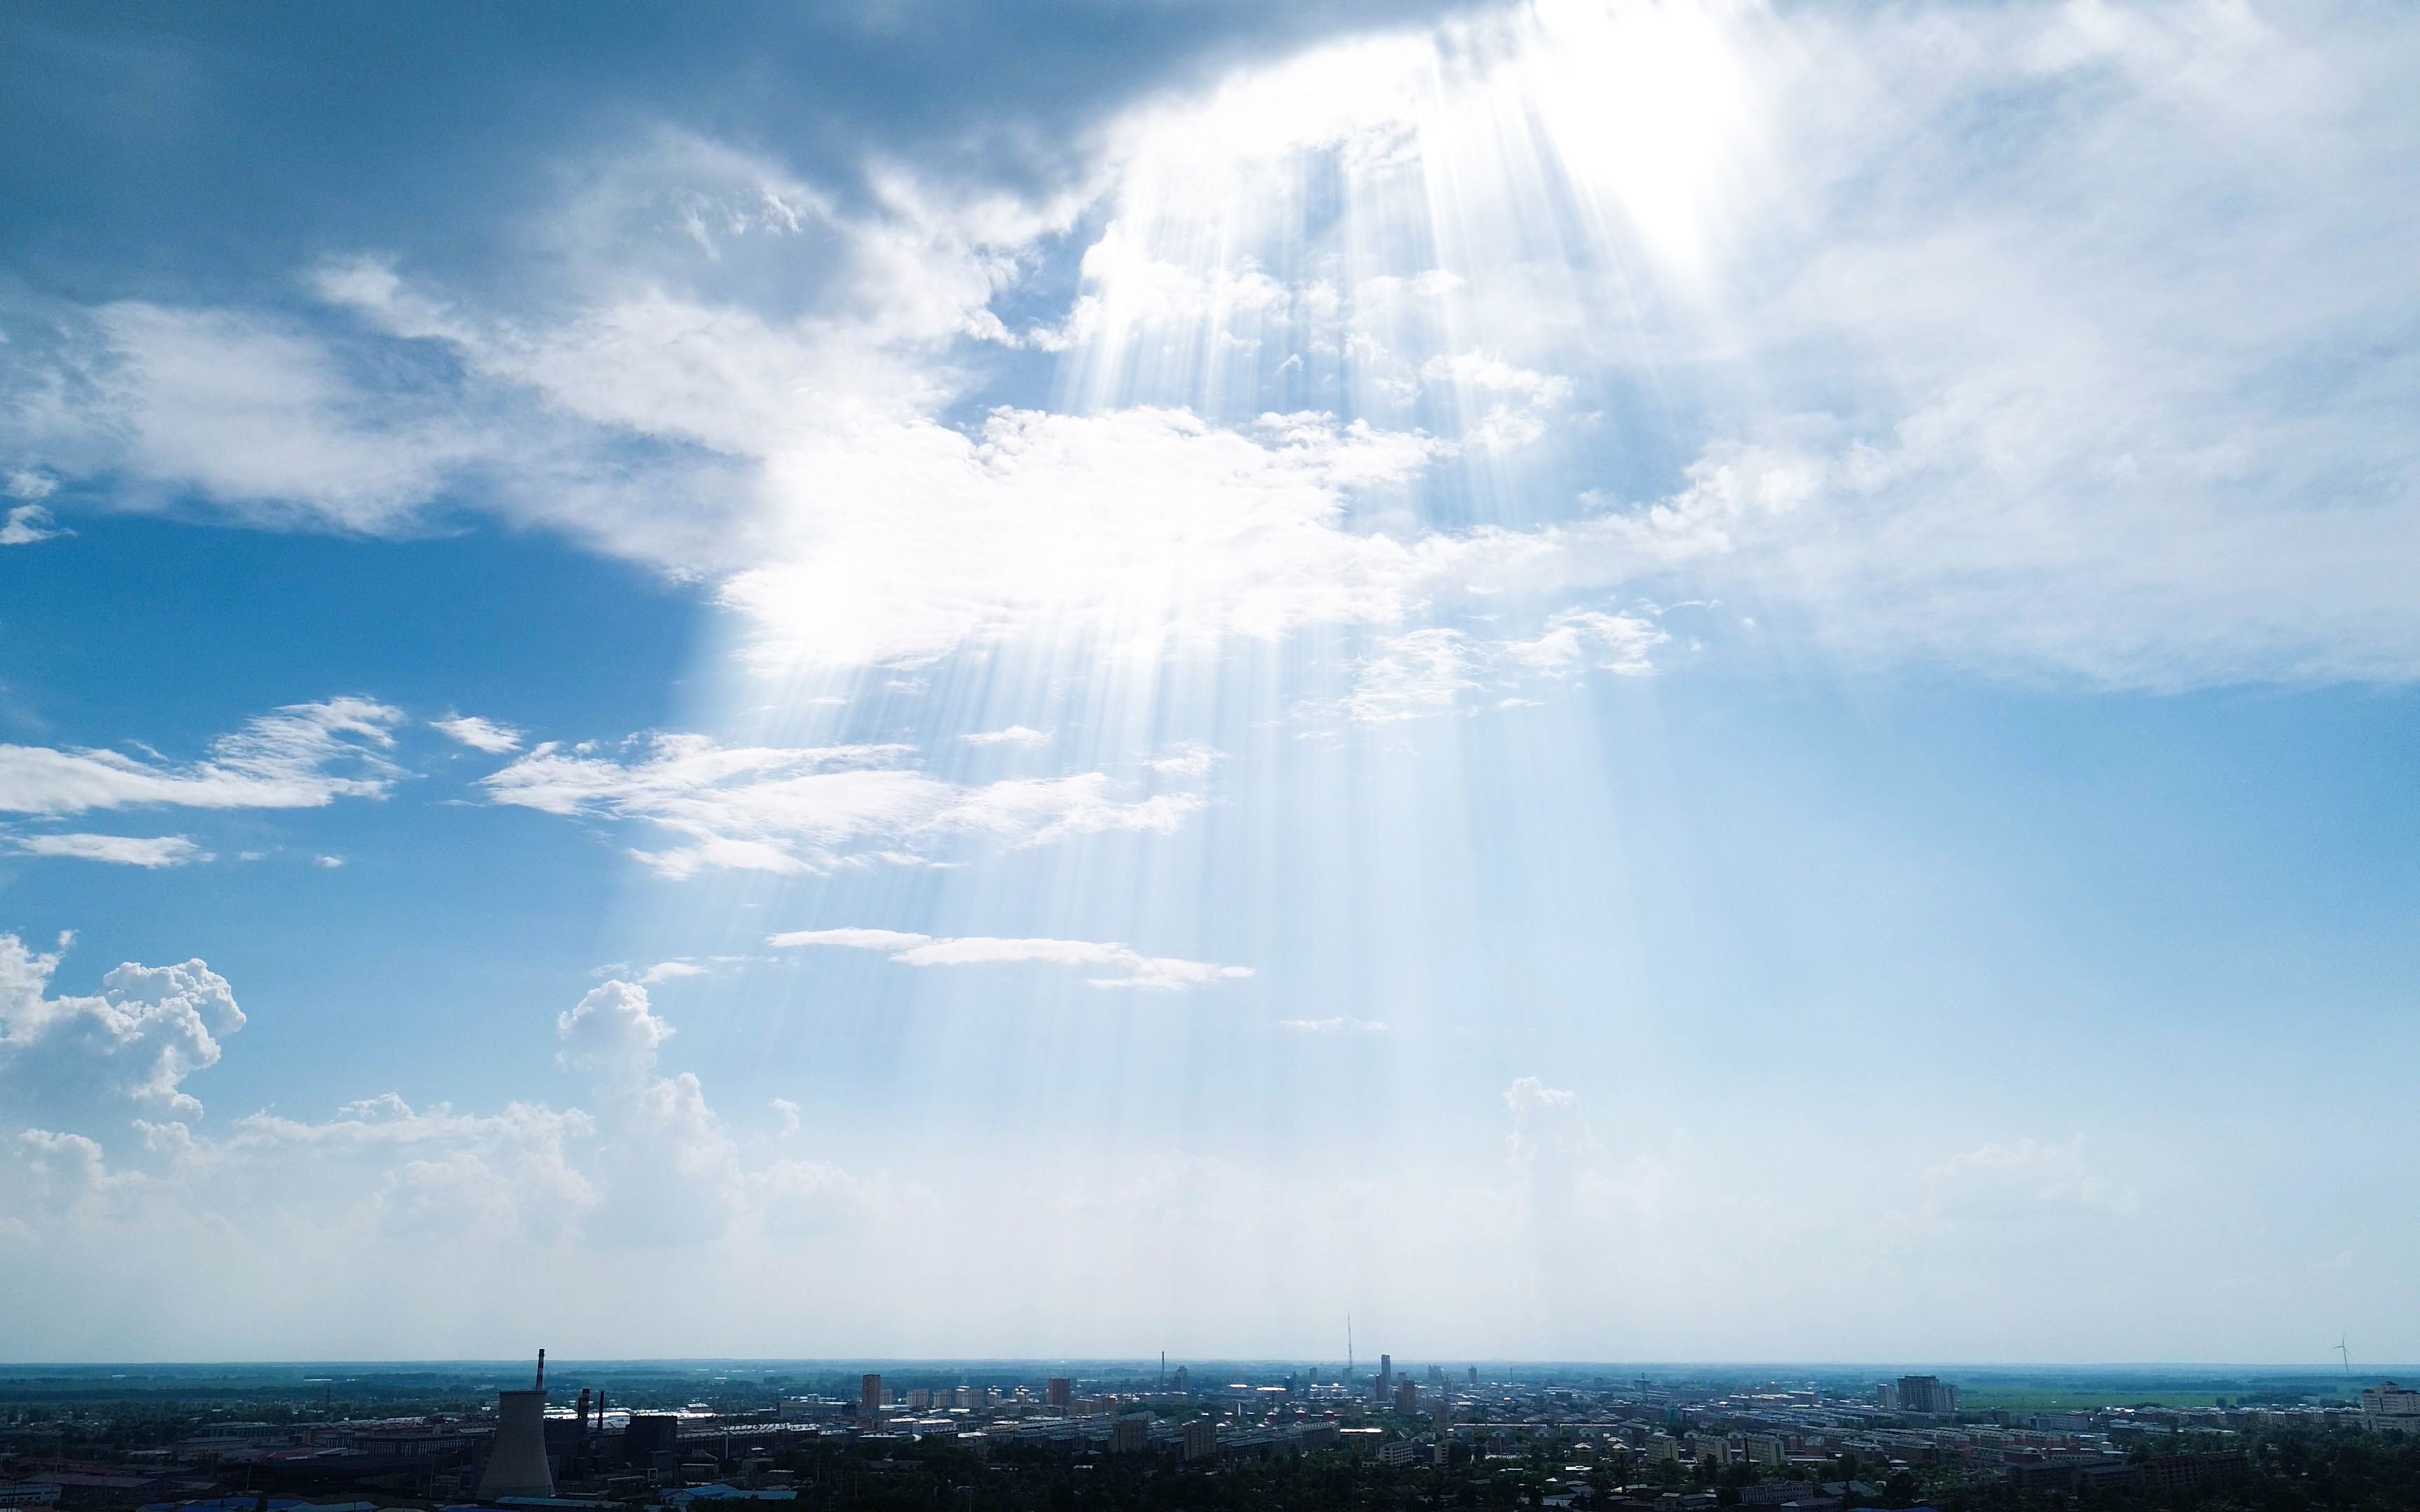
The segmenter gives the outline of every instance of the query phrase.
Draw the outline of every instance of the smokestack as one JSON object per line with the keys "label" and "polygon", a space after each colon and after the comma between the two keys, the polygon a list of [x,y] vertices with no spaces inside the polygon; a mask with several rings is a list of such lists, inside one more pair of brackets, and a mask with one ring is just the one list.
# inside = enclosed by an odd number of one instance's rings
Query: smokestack
{"label": "smokestack", "polygon": [[544,1351],[540,1350],[536,1387],[526,1391],[501,1390],[498,1395],[498,1419],[490,1454],[476,1492],[483,1501],[504,1496],[552,1497],[554,1489],[545,1442]]}
{"label": "smokestack", "polygon": [[577,1411],[576,1414],[578,1429],[583,1435],[587,1432],[590,1419],[591,1390],[583,1387],[581,1391],[577,1402]]}

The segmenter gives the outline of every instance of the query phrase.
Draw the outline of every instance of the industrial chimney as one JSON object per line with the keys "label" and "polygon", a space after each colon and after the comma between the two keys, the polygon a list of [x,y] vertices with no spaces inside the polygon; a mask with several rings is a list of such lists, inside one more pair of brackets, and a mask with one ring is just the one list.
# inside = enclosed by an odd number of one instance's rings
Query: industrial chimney
{"label": "industrial chimney", "polygon": [[491,1451],[478,1487],[477,1494],[484,1501],[504,1496],[552,1497],[554,1490],[545,1443],[544,1350],[540,1350],[535,1387],[523,1391],[503,1390],[498,1393],[498,1418]]}

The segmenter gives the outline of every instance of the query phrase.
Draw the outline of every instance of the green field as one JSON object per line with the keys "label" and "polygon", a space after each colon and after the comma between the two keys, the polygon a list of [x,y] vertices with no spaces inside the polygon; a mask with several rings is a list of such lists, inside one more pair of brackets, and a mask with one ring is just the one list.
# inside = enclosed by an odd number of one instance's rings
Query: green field
{"label": "green field", "polygon": [[2306,1397],[2351,1399],[2352,1390],[2333,1380],[2306,1378],[2253,1378],[2213,1375],[2200,1378],[2182,1376],[2077,1381],[1973,1381],[1960,1383],[1959,1407],[1978,1412],[2046,1412],[2130,1406],[2210,1407],[2223,1399],[2232,1406],[2297,1401]]}

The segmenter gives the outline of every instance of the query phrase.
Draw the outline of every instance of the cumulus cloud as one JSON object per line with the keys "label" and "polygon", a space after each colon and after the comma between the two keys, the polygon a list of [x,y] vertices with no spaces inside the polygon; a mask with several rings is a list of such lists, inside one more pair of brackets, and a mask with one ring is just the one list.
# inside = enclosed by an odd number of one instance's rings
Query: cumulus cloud
{"label": "cumulus cloud", "polygon": [[382,797],[402,771],[381,753],[393,745],[392,729],[403,719],[399,711],[365,699],[349,697],[284,707],[248,721],[240,731],[215,738],[202,761],[186,764],[98,749],[0,745],[0,810],[52,816],[130,807],[166,806],[209,809],[277,809],[322,807],[343,796]]}
{"label": "cumulus cloud", "polygon": [[659,1047],[675,1031],[653,1012],[645,987],[630,982],[613,980],[590,990],[575,1006],[557,1016],[557,1031],[562,1046],[557,1057],[566,1068],[598,1072],[615,1080],[635,1081],[655,1068]]}
{"label": "cumulus cloud", "polygon": [[607,748],[544,743],[482,782],[491,801],[563,815],[632,821],[667,832],[679,842],[661,850],[634,849],[632,854],[666,876],[685,877],[707,869],[754,870],[788,874],[817,872],[885,853],[918,853],[956,837],[986,836],[1017,845],[1040,845],[1079,835],[1114,831],[1172,833],[1201,800],[1182,793],[1122,799],[1099,772],[961,787],[907,764],[912,748],[891,744],[806,748],[728,748],[702,735],[656,733]]}
{"label": "cumulus cloud", "polygon": [[13,933],[0,934],[0,1078],[18,1089],[11,1099],[25,1108],[89,1113],[98,1104],[116,1098],[184,1116],[197,1115],[202,1105],[181,1088],[185,1078],[218,1062],[222,1039],[240,1029],[246,1022],[227,982],[197,959],[162,968],[125,963],[104,975],[98,995],[50,995],[49,988],[68,942],[50,953],[37,953]]}
{"label": "cumulus cloud", "polygon": [[212,860],[212,855],[183,836],[134,837],[83,833],[56,833],[15,836],[10,841],[15,849],[30,855],[77,858],[152,869],[165,868]]}
{"label": "cumulus cloud", "polygon": [[518,749],[523,741],[523,733],[512,727],[476,716],[454,716],[430,721],[430,726],[461,745],[489,754],[502,754]]}
{"label": "cumulus cloud", "polygon": [[1093,987],[1174,991],[1253,976],[1251,968],[1174,958],[1148,957],[1120,943],[1039,938],[941,937],[891,931],[848,928],[776,933],[768,942],[775,948],[830,947],[884,951],[895,962],[918,967],[992,964],[1042,963],[1103,969],[1111,974],[1087,978]]}

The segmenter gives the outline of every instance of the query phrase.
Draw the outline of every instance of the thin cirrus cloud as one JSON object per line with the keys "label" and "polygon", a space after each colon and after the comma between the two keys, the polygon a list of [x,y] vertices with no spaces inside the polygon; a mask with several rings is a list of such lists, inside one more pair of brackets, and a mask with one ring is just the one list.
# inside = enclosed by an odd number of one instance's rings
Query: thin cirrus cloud
{"label": "thin cirrus cloud", "polygon": [[939,937],[920,933],[864,928],[840,928],[776,933],[768,942],[775,949],[823,947],[885,952],[895,963],[915,966],[944,966],[998,964],[1040,963],[1096,968],[1112,974],[1087,978],[1093,987],[1177,991],[1253,976],[1252,968],[1176,958],[1147,956],[1120,943],[1038,938]]}
{"label": "thin cirrus cloud", "polygon": [[14,836],[9,842],[18,852],[41,856],[75,858],[150,869],[167,868],[214,860],[213,855],[184,836],[135,837],[85,833],[57,833]]}
{"label": "thin cirrus cloud", "polygon": [[54,816],[136,807],[176,807],[214,810],[317,808],[342,797],[380,798],[401,772],[383,753],[395,744],[391,732],[404,718],[399,711],[367,699],[348,697],[282,707],[212,741],[203,760],[180,764],[153,755],[137,758],[112,750],[0,745],[0,811]]}
{"label": "thin cirrus cloud", "polygon": [[634,823],[671,841],[659,849],[634,845],[631,854],[662,875],[681,879],[712,869],[807,875],[876,859],[919,863],[954,840],[986,838],[1023,848],[1098,833],[1172,834],[1202,800],[1189,792],[1125,798],[1103,772],[964,786],[936,778],[909,764],[914,749],[901,745],[850,745],[812,748],[725,747],[702,734],[656,733],[609,746],[541,745],[480,782],[490,801],[565,816]]}

